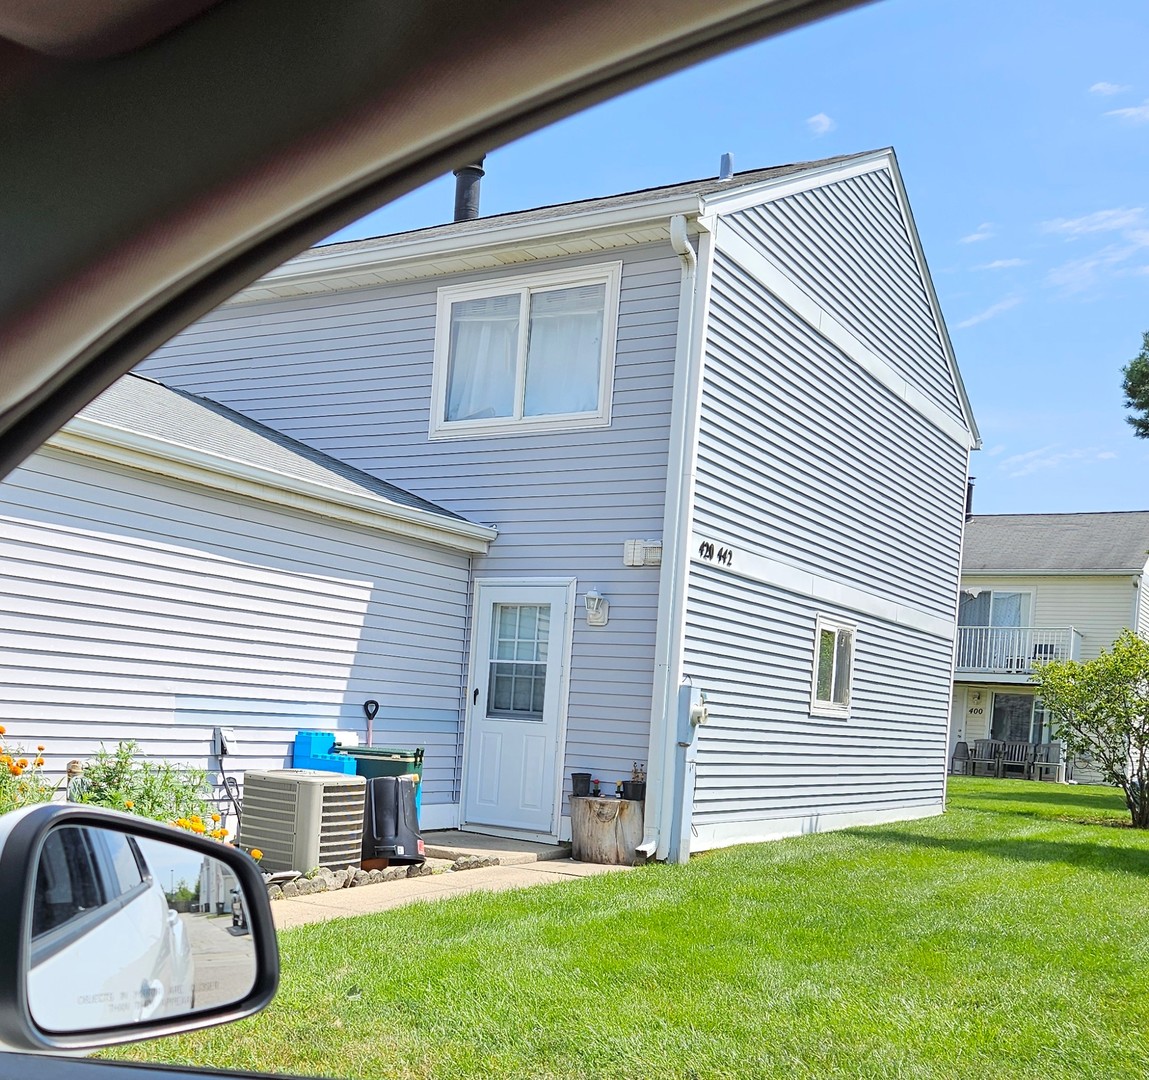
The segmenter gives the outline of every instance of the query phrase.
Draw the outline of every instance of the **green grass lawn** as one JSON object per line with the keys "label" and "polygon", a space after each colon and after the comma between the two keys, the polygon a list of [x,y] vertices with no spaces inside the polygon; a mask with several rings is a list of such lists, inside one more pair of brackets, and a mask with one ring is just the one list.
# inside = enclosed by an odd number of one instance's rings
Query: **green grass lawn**
{"label": "green grass lawn", "polygon": [[1119,794],[1109,789],[955,778],[944,817],[723,850],[697,857],[687,866],[649,866],[633,872],[498,895],[480,894],[282,933],[283,983],[267,1012],[239,1024],[108,1053],[120,1058],[355,1077],[821,1077],[1144,1077],[1149,1075],[1149,835],[1119,826],[1126,817]]}

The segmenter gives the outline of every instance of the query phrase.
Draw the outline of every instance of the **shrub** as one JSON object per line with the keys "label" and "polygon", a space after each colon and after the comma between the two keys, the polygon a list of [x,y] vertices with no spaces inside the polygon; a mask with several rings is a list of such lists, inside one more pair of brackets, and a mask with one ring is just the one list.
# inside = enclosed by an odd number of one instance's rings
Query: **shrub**
{"label": "shrub", "polygon": [[28,805],[49,801],[56,787],[43,773],[44,760],[41,754],[44,746],[38,746],[35,754],[26,754],[22,747],[6,742],[6,730],[0,725],[0,813],[5,813]]}
{"label": "shrub", "polygon": [[208,802],[211,792],[205,771],[165,761],[155,762],[141,758],[136,741],[121,741],[114,752],[110,752],[102,745],[96,755],[86,763],[82,779],[70,787],[70,795],[77,802],[124,811],[165,823],[208,817]]}

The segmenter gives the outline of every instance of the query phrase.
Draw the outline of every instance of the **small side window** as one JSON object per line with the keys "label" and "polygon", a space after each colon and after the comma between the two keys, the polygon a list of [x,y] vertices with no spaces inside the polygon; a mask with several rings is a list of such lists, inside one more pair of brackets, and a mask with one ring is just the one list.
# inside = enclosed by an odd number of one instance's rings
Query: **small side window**
{"label": "small side window", "polygon": [[856,626],[818,616],[815,629],[813,682],[811,697],[811,714],[845,718],[849,715]]}

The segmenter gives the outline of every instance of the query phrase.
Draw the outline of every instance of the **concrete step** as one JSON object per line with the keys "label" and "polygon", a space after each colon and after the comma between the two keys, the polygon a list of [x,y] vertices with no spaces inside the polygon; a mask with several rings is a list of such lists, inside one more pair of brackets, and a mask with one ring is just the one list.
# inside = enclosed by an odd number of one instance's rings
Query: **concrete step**
{"label": "concrete step", "polygon": [[570,844],[551,844],[466,832],[459,830],[437,830],[423,833],[426,854],[429,858],[454,860],[463,857],[475,856],[498,859],[499,865],[507,866],[570,858]]}

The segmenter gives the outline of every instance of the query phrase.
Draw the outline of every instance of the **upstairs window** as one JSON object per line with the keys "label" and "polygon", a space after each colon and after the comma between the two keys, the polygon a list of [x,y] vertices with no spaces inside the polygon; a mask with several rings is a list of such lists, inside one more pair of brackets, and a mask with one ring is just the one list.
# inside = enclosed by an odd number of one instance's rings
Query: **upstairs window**
{"label": "upstairs window", "polygon": [[478,285],[444,287],[438,295],[431,438],[504,434],[532,430],[560,430],[608,426],[621,263],[548,273]]}
{"label": "upstairs window", "polygon": [[816,621],[814,659],[814,674],[811,698],[811,714],[844,718],[848,716],[850,704],[856,627],[819,616]]}

